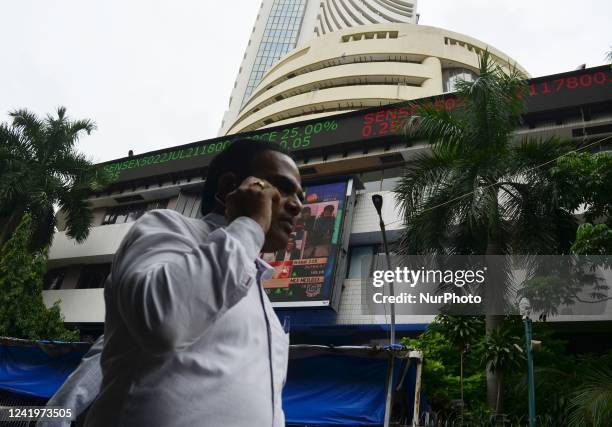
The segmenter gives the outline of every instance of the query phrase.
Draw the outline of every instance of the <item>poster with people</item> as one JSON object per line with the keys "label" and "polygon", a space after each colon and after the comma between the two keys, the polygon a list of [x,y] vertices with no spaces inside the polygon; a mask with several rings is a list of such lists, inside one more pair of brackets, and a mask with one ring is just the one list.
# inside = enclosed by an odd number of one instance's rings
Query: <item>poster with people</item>
{"label": "poster with people", "polygon": [[331,289],[337,254],[339,234],[342,222],[347,188],[346,182],[306,186],[304,190],[306,195],[302,211],[297,220],[295,229],[284,250],[273,253],[262,253],[262,258],[275,268],[272,278],[263,281],[263,285],[272,303],[311,302],[315,305],[321,301],[330,300]]}

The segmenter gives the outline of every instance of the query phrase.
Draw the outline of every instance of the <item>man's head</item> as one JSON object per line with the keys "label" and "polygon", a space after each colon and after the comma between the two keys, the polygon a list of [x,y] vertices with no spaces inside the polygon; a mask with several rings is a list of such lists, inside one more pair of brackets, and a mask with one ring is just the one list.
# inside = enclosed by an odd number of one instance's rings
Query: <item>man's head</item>
{"label": "man's head", "polygon": [[235,141],[227,148],[213,159],[210,165],[202,196],[202,214],[213,212],[224,214],[224,207],[216,201],[215,195],[223,202],[227,194],[238,188],[244,179],[250,176],[264,179],[278,189],[281,197],[278,204],[273,204],[272,220],[270,228],[266,235],[263,251],[267,252],[284,249],[294,228],[296,220],[302,209],[302,202],[304,198],[299,171],[295,163],[284,149],[275,143],[264,141],[244,139]]}
{"label": "man's head", "polygon": [[325,217],[329,217],[333,216],[334,208],[334,206],[332,205],[326,205],[324,208],[322,213],[321,216]]}
{"label": "man's head", "polygon": [[301,212],[301,216],[299,216],[303,219],[307,219],[311,217],[311,208],[307,206],[308,207],[304,207]]}

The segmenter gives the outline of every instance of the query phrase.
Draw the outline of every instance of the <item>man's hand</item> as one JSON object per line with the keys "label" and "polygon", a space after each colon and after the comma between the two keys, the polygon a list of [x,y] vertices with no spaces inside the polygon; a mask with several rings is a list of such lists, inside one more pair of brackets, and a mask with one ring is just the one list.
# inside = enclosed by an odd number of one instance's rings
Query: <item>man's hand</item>
{"label": "man's hand", "polygon": [[257,222],[266,234],[271,226],[273,208],[273,204],[280,202],[281,196],[277,189],[265,180],[251,176],[245,179],[237,189],[227,194],[225,201],[226,208],[225,215],[228,223],[241,216],[246,216],[251,218]]}

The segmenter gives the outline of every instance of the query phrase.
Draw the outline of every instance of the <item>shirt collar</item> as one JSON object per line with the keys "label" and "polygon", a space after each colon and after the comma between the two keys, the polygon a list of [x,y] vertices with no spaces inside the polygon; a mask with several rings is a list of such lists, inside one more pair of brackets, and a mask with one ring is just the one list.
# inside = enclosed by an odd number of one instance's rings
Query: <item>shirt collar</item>
{"label": "shirt collar", "polygon": [[261,274],[261,279],[263,280],[271,279],[274,271],[274,267],[273,267],[265,261],[259,257],[255,259],[255,264],[257,269]]}

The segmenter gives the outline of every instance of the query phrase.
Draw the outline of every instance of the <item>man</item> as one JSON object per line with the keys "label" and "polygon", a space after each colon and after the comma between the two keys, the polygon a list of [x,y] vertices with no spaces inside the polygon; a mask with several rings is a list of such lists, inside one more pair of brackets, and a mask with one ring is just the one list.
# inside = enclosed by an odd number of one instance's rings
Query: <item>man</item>
{"label": "man", "polygon": [[325,240],[330,239],[334,228],[335,222],[334,209],[334,205],[326,205],[320,215],[316,220],[314,224],[314,232],[322,235]]}
{"label": "man", "polygon": [[312,231],[307,237],[307,246],[304,252],[304,258],[319,257],[324,257],[329,256],[329,252],[331,247],[331,239],[335,225],[334,205],[326,205],[321,213],[315,220]]}
{"label": "man", "polygon": [[297,247],[295,236],[292,236],[289,240],[284,251],[278,251],[276,256],[275,261],[288,261],[298,259],[300,258],[301,248]]}
{"label": "man", "polygon": [[103,377],[99,395],[92,405],[86,419],[85,426],[284,426],[284,418],[280,399],[287,366],[288,340],[261,286],[261,280],[271,274],[272,268],[257,257],[260,251],[272,252],[285,247],[302,207],[303,196],[298,169],[293,161],[275,144],[250,139],[235,142],[211,162],[203,193],[203,220],[188,219],[171,210],[155,210],[141,217],[129,231],[115,255],[112,270],[105,287],[106,316],[104,347],[101,357]]}
{"label": "man", "polygon": [[310,207],[306,206],[307,207],[303,207],[301,214],[298,218],[296,225],[296,239],[301,240],[304,232],[308,233],[312,231],[314,224],[315,219],[312,216]]}

